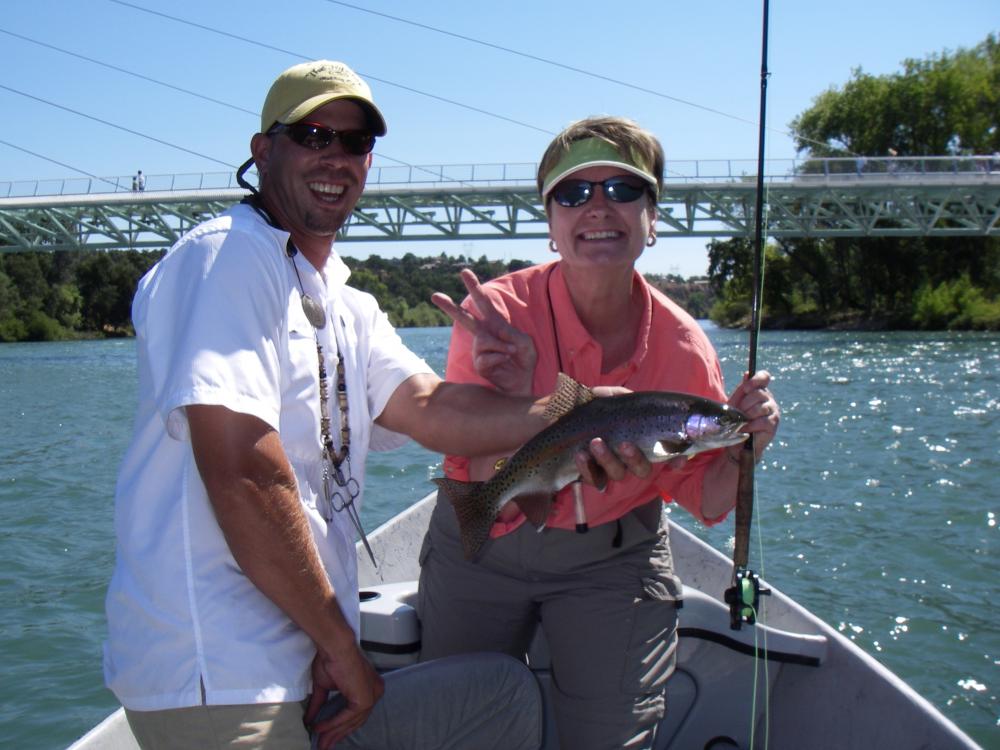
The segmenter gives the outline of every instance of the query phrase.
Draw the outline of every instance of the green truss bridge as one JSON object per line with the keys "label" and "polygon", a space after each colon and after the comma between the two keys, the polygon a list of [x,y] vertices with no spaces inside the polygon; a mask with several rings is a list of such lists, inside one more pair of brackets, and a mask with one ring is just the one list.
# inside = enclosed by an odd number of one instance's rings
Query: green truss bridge
{"label": "green truss bridge", "polygon": [[[976,157],[952,157],[780,160],[765,163],[766,234],[772,237],[904,236],[1000,236],[1000,155]],[[0,251],[153,248],[168,247],[195,224],[224,210],[247,195],[228,173],[147,175],[145,191],[133,191],[131,176],[0,183]],[[373,167],[363,196],[338,241],[498,240],[547,237],[547,226],[534,184],[535,164]],[[757,162],[749,160],[668,161],[664,191],[659,202],[659,236],[752,237]]]}

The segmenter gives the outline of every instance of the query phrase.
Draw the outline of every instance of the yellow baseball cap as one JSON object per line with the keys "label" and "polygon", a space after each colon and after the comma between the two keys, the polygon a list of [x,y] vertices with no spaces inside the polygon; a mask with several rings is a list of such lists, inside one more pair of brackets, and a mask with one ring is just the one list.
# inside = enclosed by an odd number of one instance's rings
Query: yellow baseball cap
{"label": "yellow baseball cap", "polygon": [[332,101],[340,99],[351,99],[357,101],[366,112],[372,134],[383,137],[387,131],[385,119],[374,103],[369,85],[348,66],[340,61],[318,60],[292,66],[279,75],[268,92],[261,114],[261,132],[267,132],[275,123],[288,124],[298,122],[316,109]]}

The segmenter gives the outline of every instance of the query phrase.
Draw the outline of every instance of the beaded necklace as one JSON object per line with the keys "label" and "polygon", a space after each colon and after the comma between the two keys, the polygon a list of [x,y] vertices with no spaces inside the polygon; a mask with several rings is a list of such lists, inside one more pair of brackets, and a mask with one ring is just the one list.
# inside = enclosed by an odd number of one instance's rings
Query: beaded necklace
{"label": "beaded necklace", "polygon": [[[343,353],[338,344],[337,397],[341,420],[341,450],[336,452],[330,430],[328,375],[318,333],[326,324],[326,314],[322,306],[305,292],[295,258],[299,251],[289,235],[286,245],[286,255],[291,263],[298,283],[303,313],[314,330],[318,361],[321,436],[323,467],[323,500],[322,516],[328,524],[332,522],[334,512],[346,511],[375,567],[377,563],[354,502],[360,493],[359,482],[351,475],[350,454],[350,436],[347,391]],[[241,202],[249,206],[270,225],[284,231],[280,223],[273,218],[265,208],[257,190],[242,180],[242,170],[253,162],[251,158],[236,174],[241,185],[253,193]],[[346,325],[341,317],[340,322],[346,338]],[[331,487],[331,479],[336,488]]]}
{"label": "beaded necklace", "polygon": [[[350,434],[346,378],[342,348],[338,345],[337,377],[336,388],[340,419],[341,448],[337,451],[332,436],[329,397],[329,380],[322,346],[317,332],[326,326],[327,318],[323,307],[305,292],[296,261],[297,249],[289,236],[286,246],[286,254],[292,264],[299,287],[302,310],[314,331],[318,362],[320,409],[320,425],[323,465],[323,507],[320,511],[327,523],[332,522],[334,512],[346,511],[362,542],[373,564],[377,567],[377,563],[354,502],[360,494],[359,482],[351,475],[350,452]],[[346,325],[341,317],[340,322],[342,328],[346,329]]]}

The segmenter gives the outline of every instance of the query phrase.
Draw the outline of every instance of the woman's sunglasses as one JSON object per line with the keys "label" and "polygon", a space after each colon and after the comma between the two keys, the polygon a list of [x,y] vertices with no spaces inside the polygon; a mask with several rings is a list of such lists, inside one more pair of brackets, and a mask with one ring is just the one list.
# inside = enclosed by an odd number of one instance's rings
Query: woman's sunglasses
{"label": "woman's sunglasses", "polygon": [[604,194],[608,200],[620,203],[632,202],[638,199],[648,191],[648,185],[631,178],[617,176],[607,179],[601,182],[595,182],[579,179],[569,179],[559,182],[552,190],[550,194],[555,201],[565,207],[576,207],[586,204],[592,197],[597,186],[601,186]]}
{"label": "woman's sunglasses", "polygon": [[298,122],[291,124],[277,124],[267,133],[271,134],[284,133],[292,140],[299,145],[317,151],[324,149],[331,145],[335,140],[339,140],[346,153],[359,156],[368,154],[373,150],[376,138],[371,132],[364,130],[334,130],[319,124],[304,122]]}

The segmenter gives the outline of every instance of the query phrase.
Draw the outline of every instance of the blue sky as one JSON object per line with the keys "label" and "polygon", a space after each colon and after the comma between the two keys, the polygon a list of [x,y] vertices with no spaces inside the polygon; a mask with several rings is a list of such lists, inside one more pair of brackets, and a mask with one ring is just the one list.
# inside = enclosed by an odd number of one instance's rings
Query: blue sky
{"label": "blue sky", "polygon": [[[4,0],[0,22],[0,141],[0,181],[77,177],[80,171],[98,176],[222,172],[244,160],[266,90],[279,71],[306,58],[344,60],[369,80],[390,128],[376,148],[376,164],[536,163],[552,135],[575,118],[603,113],[630,116],[659,135],[671,160],[756,158],[761,26],[760,2],[618,2],[513,0],[502,3],[382,0],[269,2],[246,0]],[[898,71],[902,60],[973,45],[1000,28],[1000,5],[994,0],[842,0],[835,2],[772,0],[770,16],[767,155],[774,160],[796,156],[785,126],[824,90],[847,82],[855,66],[875,75]],[[409,243],[340,243],[343,255],[460,254],[541,261],[550,256],[540,241],[434,242]],[[707,269],[704,239],[665,238],[640,259],[640,271],[698,275]],[[461,38],[465,36],[658,92],[652,94]],[[385,17],[407,18],[422,27]]]}

